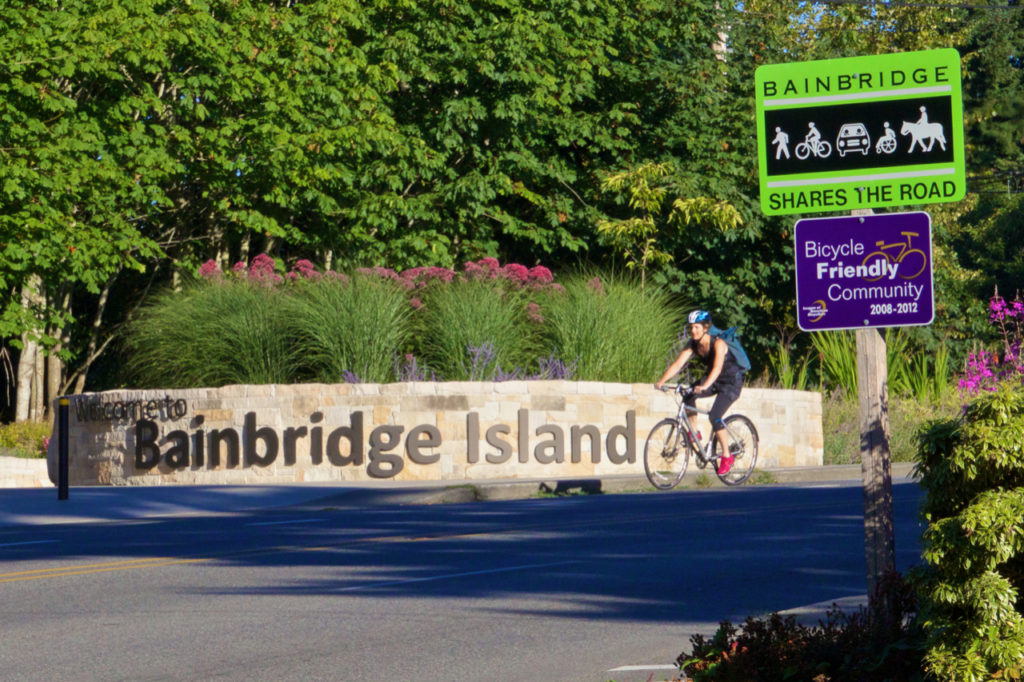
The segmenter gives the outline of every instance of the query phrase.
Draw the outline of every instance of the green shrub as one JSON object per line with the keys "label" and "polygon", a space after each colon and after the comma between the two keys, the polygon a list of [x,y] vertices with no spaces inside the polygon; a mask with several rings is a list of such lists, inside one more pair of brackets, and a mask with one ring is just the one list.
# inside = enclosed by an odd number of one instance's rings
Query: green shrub
{"label": "green shrub", "polygon": [[52,431],[52,426],[50,422],[23,421],[9,424],[0,425],[0,454],[28,458],[41,458],[46,456],[46,446]]}
{"label": "green shrub", "polygon": [[650,286],[643,289],[631,279],[610,278],[603,281],[599,277],[578,276],[568,280],[563,291],[550,292],[542,304],[545,341],[551,353],[568,362],[576,362],[577,378],[592,381],[617,382],[654,382],[674,358],[667,355],[677,342],[683,319],[680,307],[672,305],[666,293]]}
{"label": "green shrub", "polygon": [[140,387],[181,388],[235,384],[289,383],[297,375],[298,357],[287,316],[288,306],[281,305],[281,294],[273,288],[258,283],[230,280],[221,282],[192,284],[179,292],[169,291],[159,295],[130,326],[126,335],[127,367],[130,376]]}
{"label": "green shrub", "polygon": [[823,390],[840,391],[848,395],[857,395],[857,359],[855,333],[851,331],[825,331],[813,333],[811,339],[820,361],[820,377]]}
{"label": "green shrub", "polygon": [[929,648],[926,661],[930,673],[938,679],[961,681],[1021,678],[1024,673],[1024,389],[1018,381],[1004,382],[992,392],[984,392],[967,406],[962,417],[931,422],[921,435],[918,467],[926,497],[921,512],[928,525],[923,537],[925,565],[917,576],[921,597],[921,614]]}
{"label": "green shrub", "polygon": [[292,290],[279,294],[284,306],[297,363],[301,364],[298,379],[332,383],[347,381],[383,383],[395,380],[394,359],[403,352],[410,336],[410,318],[412,310],[407,295],[394,281],[367,274],[357,274],[346,281],[338,277],[296,281]]}
{"label": "green shrub", "polygon": [[432,284],[421,291],[422,306],[417,315],[416,340],[417,356],[443,380],[472,380],[476,381],[507,378],[536,365],[537,350],[535,325],[528,319],[529,291],[501,279],[475,278]]}

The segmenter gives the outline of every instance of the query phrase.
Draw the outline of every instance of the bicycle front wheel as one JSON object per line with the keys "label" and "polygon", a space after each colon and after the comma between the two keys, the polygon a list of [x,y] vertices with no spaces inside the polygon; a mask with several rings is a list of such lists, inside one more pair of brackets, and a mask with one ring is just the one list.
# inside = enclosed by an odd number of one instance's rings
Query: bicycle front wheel
{"label": "bicycle front wheel", "polygon": [[[730,451],[734,458],[732,465],[728,472],[723,474],[718,474],[719,480],[728,485],[739,485],[746,481],[754,471],[758,450],[758,435],[753,423],[747,417],[740,415],[731,415],[724,419]],[[713,442],[713,461],[722,455],[720,443],[716,438]]]}
{"label": "bicycle front wheel", "polygon": [[644,463],[646,475],[653,487],[663,490],[669,490],[677,485],[685,473],[689,457],[689,441],[681,431],[678,423],[675,419],[666,418],[655,425],[648,436],[644,450]]}

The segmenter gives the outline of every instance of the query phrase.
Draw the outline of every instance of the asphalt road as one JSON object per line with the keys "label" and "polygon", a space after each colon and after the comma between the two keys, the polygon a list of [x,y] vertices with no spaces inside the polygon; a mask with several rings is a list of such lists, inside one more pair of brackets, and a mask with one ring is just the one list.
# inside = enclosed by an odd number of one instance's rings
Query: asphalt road
{"label": "asphalt road", "polygon": [[[92,522],[0,523],[0,679],[5,680],[319,680],[625,681],[669,678],[669,666],[695,632],[711,633],[719,621],[837,600],[861,601],[865,590],[862,492],[858,485],[765,486],[642,494],[613,494],[426,506],[374,502],[331,493],[284,507],[134,517]],[[901,571],[918,560],[917,485],[898,482],[894,486],[897,562]]]}

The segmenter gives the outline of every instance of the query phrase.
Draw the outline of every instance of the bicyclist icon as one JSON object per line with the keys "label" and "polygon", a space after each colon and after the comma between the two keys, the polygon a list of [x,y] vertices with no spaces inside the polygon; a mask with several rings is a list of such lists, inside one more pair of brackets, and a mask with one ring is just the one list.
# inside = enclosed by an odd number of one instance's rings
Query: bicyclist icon
{"label": "bicyclist icon", "polygon": [[820,159],[824,159],[829,157],[832,151],[830,143],[821,139],[821,134],[813,121],[808,124],[809,131],[805,137],[805,141],[796,145],[794,152],[797,158],[804,161],[812,155]]}

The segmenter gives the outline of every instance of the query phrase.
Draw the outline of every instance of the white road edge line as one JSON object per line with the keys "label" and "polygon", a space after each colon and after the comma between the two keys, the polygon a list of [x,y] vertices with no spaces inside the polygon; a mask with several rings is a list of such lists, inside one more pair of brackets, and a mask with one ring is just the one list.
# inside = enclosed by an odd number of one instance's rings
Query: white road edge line
{"label": "white road edge line", "polygon": [[434,581],[469,576],[491,574],[521,570],[549,567],[568,564],[581,563],[577,559],[557,562],[514,566],[501,568],[448,574],[419,578],[414,578],[347,587],[336,590],[340,592],[355,591],[410,583]]}
{"label": "white road edge line", "polygon": [[42,544],[49,543],[54,543],[59,541],[57,540],[37,540],[35,541],[26,541],[20,542],[6,543],[0,544],[0,547],[6,547],[26,545]]}
{"label": "white road edge line", "polygon": [[651,665],[629,665],[613,668],[606,671],[607,672],[629,672],[649,670],[678,670],[678,666],[669,664],[655,664]]}
{"label": "white road edge line", "polygon": [[269,522],[260,522],[245,524],[249,526],[265,526],[280,525],[297,524],[319,522],[327,521],[326,519],[318,518],[311,519],[302,519],[285,521]]}

